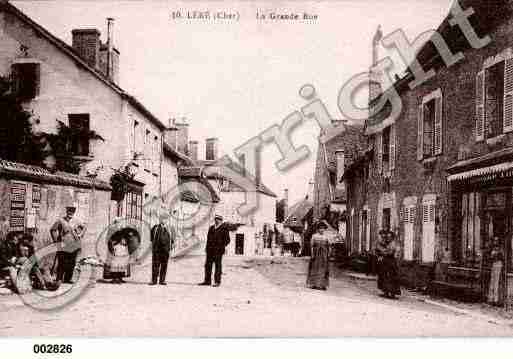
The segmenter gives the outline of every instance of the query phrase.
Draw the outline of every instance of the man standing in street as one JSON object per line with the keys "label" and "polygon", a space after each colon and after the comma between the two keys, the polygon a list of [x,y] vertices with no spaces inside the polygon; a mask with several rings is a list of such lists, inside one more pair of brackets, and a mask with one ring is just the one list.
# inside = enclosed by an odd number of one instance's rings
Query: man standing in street
{"label": "man standing in street", "polygon": [[152,280],[150,285],[156,285],[158,280],[160,285],[166,285],[166,275],[170,252],[175,240],[175,233],[173,229],[171,229],[171,235],[165,225],[165,221],[167,217],[164,212],[161,212],[159,219],[159,223],[154,226],[151,231],[152,253]]}
{"label": "man standing in street", "polygon": [[229,230],[228,226],[224,224],[222,216],[216,214],[215,219],[215,225],[210,226],[207,237],[205,271],[205,278],[203,282],[198,285],[210,285],[211,283],[212,266],[215,264],[214,287],[218,287],[221,283],[222,267],[222,257],[225,252],[225,248],[230,242]]}
{"label": "man standing in street", "polygon": [[72,222],[73,217],[76,211],[76,207],[73,205],[66,207],[66,214],[63,218],[59,218],[50,229],[51,236],[54,243],[61,243],[64,250],[58,251],[56,255],[57,257],[57,281],[72,284],[72,279],[78,253],[80,249],[80,239],[75,233]]}

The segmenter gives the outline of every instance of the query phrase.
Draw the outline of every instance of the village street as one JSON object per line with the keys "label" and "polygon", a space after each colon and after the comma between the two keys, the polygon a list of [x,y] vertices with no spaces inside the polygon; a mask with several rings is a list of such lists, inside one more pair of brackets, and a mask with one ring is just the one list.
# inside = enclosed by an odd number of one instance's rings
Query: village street
{"label": "village street", "polygon": [[0,295],[0,336],[188,336],[417,336],[513,336],[513,328],[508,321],[492,320],[454,312],[444,307],[420,301],[414,296],[406,294],[396,301],[378,297],[374,281],[352,279],[337,272],[328,291],[314,291],[304,287],[305,274],[308,261],[298,258],[253,259],[230,257],[225,258],[223,284],[220,288],[196,286],[202,279],[203,256],[192,256],[173,261],[168,268],[168,286],[148,286],[150,266],[136,267],[130,282],[123,285],[98,283],[75,303],[55,312],[39,312],[22,305],[16,295]]}

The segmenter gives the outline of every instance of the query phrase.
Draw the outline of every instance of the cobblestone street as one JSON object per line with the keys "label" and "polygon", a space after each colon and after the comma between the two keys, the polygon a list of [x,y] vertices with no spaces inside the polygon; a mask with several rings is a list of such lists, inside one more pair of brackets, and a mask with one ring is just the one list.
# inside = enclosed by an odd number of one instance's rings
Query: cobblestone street
{"label": "cobblestone street", "polygon": [[147,286],[151,271],[148,265],[135,267],[132,276],[126,284],[120,285],[99,282],[75,303],[55,312],[39,312],[24,306],[16,295],[0,295],[0,336],[187,336],[425,336],[513,336],[513,328],[507,320],[491,320],[487,317],[479,317],[454,311],[450,306],[442,306],[419,300],[418,296],[407,293],[395,301],[379,297],[372,280],[356,280],[334,269],[330,288],[327,292],[310,290],[304,287],[307,261],[299,258],[249,259],[225,257],[223,283],[220,288],[196,286],[202,280],[203,256],[192,256],[172,261],[168,268],[168,286]]}

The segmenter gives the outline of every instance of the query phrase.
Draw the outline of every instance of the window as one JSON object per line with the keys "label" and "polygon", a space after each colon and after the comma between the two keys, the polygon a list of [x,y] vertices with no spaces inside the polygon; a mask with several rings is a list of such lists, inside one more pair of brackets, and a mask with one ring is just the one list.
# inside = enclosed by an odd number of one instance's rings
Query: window
{"label": "window", "polygon": [[18,97],[24,100],[29,100],[34,98],[39,95],[40,85],[40,63],[17,63],[12,65],[13,91],[16,93]]}
{"label": "window", "polygon": [[388,167],[388,163],[390,159],[390,127],[388,127],[383,130],[382,137],[383,138],[382,143],[382,157],[384,171]]}
{"label": "window", "polygon": [[513,130],[513,56],[510,52],[503,54],[499,54],[495,57],[487,59],[483,68],[476,76],[476,128],[475,126],[476,140],[479,141],[496,137],[502,134]]}
{"label": "window", "polygon": [[360,252],[367,251],[371,250],[370,249],[370,236],[369,213],[369,209],[365,209],[361,211],[360,226]]}
{"label": "window", "polygon": [[434,262],[435,242],[435,197],[432,195],[426,195],[423,200],[422,207],[422,248],[421,246],[422,254],[422,262]]}
{"label": "window", "polygon": [[485,138],[493,138],[503,133],[503,107],[504,85],[504,62],[500,62],[485,70],[485,102],[484,106],[485,120]]}
{"label": "window", "polygon": [[151,170],[150,169],[151,163],[151,147],[150,130],[147,129],[145,133],[145,137],[144,156],[144,161],[145,165],[144,166],[147,171]]}
{"label": "window", "polygon": [[438,155],[442,153],[442,123],[443,119],[442,104],[442,94],[439,88],[423,98],[422,102],[419,106],[418,121],[418,135],[417,154],[418,160],[429,158]]}
{"label": "window", "polygon": [[69,126],[72,132],[71,143],[71,149],[73,154],[77,156],[89,156],[89,141],[90,123],[89,114],[68,114]]}
{"label": "window", "polygon": [[159,170],[160,158],[159,143],[158,136],[154,136],[153,147],[152,166],[152,170],[154,174],[158,174]]}
{"label": "window", "polygon": [[383,209],[382,224],[382,228],[392,228],[391,225],[391,208],[385,208]]}
{"label": "window", "polygon": [[139,128],[139,122],[134,120],[133,125],[133,132],[132,136],[133,142],[133,146],[132,150],[134,154],[134,160],[136,156],[135,156],[138,151],[139,142],[138,135],[140,129]]}
{"label": "window", "polygon": [[474,192],[463,193],[461,207],[461,227],[462,249],[462,258],[465,260],[472,260],[481,257],[481,244],[480,238],[481,222],[479,214],[481,198],[480,193]]}
{"label": "window", "polygon": [[394,123],[376,135],[377,161],[378,172],[387,175],[395,168],[396,144],[395,127]]}
{"label": "window", "polygon": [[125,207],[125,218],[130,219],[137,219],[142,220],[142,192],[137,192],[131,191],[126,194],[123,205],[120,205],[120,209],[118,209],[118,216],[122,216],[122,208]]}

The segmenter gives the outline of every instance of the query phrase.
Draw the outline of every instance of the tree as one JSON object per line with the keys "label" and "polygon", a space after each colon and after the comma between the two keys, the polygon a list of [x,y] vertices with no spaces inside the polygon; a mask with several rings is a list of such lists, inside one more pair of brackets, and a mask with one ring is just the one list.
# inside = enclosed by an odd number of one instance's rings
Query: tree
{"label": "tree", "polygon": [[45,150],[44,134],[40,133],[34,133],[32,125],[32,113],[24,109],[21,101],[15,94],[10,91],[11,87],[11,83],[7,78],[0,76],[0,158],[11,161],[18,162],[30,165],[44,166]]}
{"label": "tree", "polygon": [[49,156],[54,156],[56,165],[51,169],[75,174],[79,174],[81,161],[76,158],[72,150],[72,140],[77,137],[84,137],[95,140],[105,140],[93,130],[74,129],[68,126],[61,121],[57,120],[57,133],[33,132],[33,123],[39,123],[39,119],[32,120],[32,113],[24,109],[21,98],[11,91],[12,85],[8,78],[0,76],[0,158],[11,161],[42,167],[47,167],[44,160]]}
{"label": "tree", "polygon": [[135,173],[131,173],[128,165],[118,169],[114,169],[114,172],[110,179],[110,182],[112,189],[111,199],[118,202],[122,201],[127,193],[129,192],[129,183],[135,178]]}
{"label": "tree", "polygon": [[50,146],[49,155],[53,155],[55,159],[55,170],[78,174],[80,170],[81,161],[77,159],[75,154],[72,149],[72,140],[77,137],[86,137],[90,140],[100,140],[104,141],[103,137],[92,130],[75,129],[68,126],[61,121],[57,120],[57,133],[45,133],[44,135]]}

